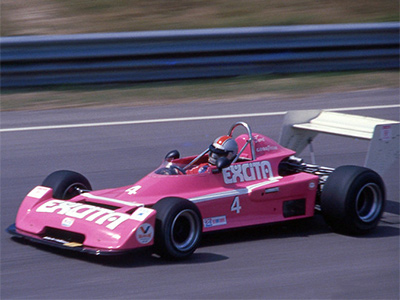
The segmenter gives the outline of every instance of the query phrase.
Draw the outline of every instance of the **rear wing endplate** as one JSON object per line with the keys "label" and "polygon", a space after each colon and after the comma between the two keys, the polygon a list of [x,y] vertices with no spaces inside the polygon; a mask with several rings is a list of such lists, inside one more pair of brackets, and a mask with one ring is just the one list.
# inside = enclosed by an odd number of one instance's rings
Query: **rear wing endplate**
{"label": "rear wing endplate", "polygon": [[399,160],[399,122],[395,121],[355,115],[319,110],[304,110],[302,111],[290,111],[285,116],[279,142],[282,146],[294,150],[298,155],[311,143],[318,133],[323,133],[355,138],[370,140],[370,142],[364,166],[374,170],[382,176],[389,167],[395,162]]}

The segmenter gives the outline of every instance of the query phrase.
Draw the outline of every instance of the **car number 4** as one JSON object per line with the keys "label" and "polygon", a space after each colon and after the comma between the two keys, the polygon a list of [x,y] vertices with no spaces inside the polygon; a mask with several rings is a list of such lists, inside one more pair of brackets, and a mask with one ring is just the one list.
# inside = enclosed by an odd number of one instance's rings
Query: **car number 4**
{"label": "car number 4", "polygon": [[235,211],[236,213],[240,213],[240,211],[242,207],[240,205],[240,201],[238,196],[236,196],[233,201],[231,207],[231,211],[233,212]]}

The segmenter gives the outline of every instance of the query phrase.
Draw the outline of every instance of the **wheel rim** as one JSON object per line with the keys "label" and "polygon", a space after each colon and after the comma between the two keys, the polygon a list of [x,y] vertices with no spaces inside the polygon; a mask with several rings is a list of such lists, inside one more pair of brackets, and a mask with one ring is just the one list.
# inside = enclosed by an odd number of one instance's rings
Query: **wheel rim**
{"label": "wheel rim", "polygon": [[80,194],[79,190],[85,190],[88,188],[83,184],[79,183],[75,183],[68,186],[68,187],[63,194],[62,199],[68,200]]}
{"label": "wheel rim", "polygon": [[199,233],[199,225],[196,214],[191,210],[183,210],[176,215],[172,223],[171,230],[171,239],[174,246],[177,250],[182,251],[186,251],[191,249],[196,243],[198,239]]}
{"label": "wheel rim", "polygon": [[356,211],[359,218],[364,222],[370,222],[375,220],[377,216],[379,216],[382,206],[383,200],[381,191],[378,185],[374,183],[368,183],[362,187],[357,195],[356,202]]}

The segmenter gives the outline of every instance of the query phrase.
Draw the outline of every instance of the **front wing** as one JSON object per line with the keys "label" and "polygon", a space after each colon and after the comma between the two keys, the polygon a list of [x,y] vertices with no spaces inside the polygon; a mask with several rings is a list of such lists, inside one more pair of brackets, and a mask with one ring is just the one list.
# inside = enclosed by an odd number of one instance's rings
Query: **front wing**
{"label": "front wing", "polygon": [[60,249],[77,252],[84,253],[92,255],[105,256],[120,255],[135,251],[138,249],[98,249],[85,246],[79,243],[69,242],[65,240],[56,238],[48,237],[43,238],[31,235],[25,233],[21,233],[16,227],[14,223],[5,230],[10,234],[17,238],[21,238],[30,242],[47,246]]}

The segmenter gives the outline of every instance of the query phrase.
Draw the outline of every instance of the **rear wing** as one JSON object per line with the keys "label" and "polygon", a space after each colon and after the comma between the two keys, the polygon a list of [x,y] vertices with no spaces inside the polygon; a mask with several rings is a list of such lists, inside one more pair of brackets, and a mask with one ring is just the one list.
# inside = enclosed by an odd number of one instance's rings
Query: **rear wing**
{"label": "rear wing", "polygon": [[382,176],[389,167],[394,163],[399,160],[399,121],[394,121],[355,115],[319,110],[306,110],[302,111],[290,111],[285,116],[279,142],[282,146],[296,151],[296,154],[300,154],[309,144],[312,147],[311,143],[318,133],[323,133],[355,138],[370,140],[370,142],[364,166],[374,170]]}

